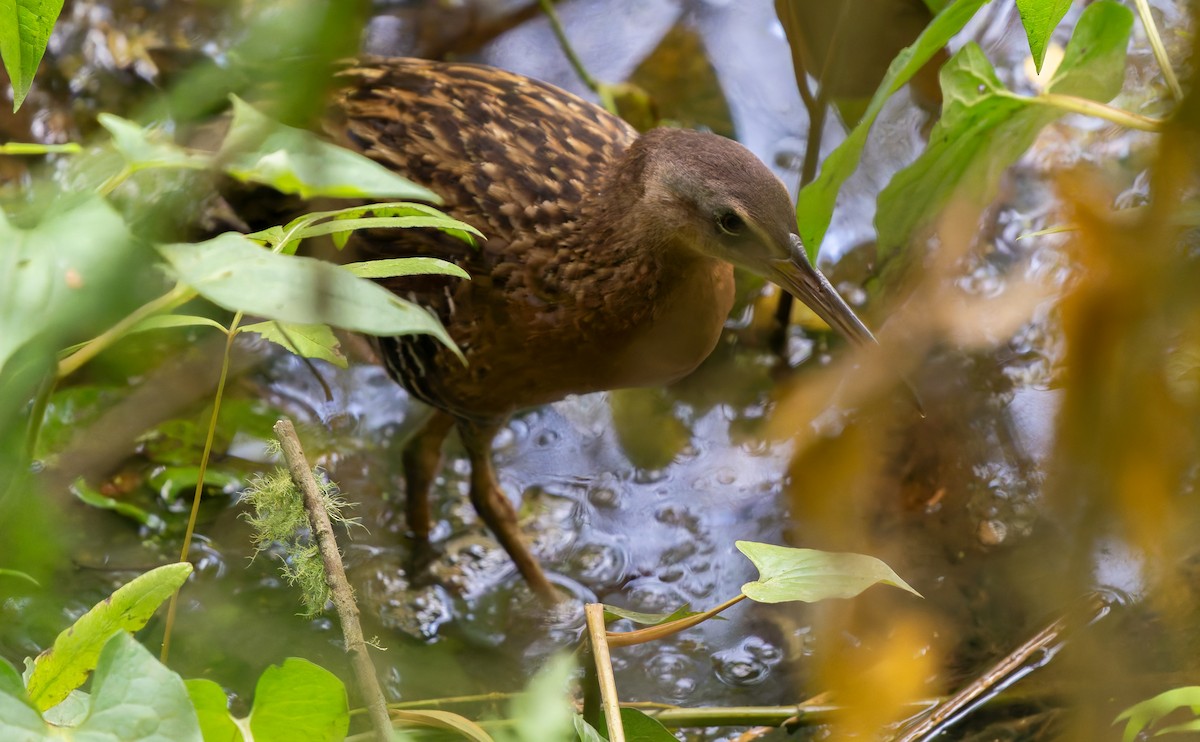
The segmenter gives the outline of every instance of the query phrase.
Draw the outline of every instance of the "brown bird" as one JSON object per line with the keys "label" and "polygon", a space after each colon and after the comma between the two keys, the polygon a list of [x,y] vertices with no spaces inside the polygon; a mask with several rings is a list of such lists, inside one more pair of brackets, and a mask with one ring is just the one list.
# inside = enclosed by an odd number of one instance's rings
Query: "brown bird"
{"label": "brown bird", "polygon": [[466,358],[466,363],[428,335],[381,339],[380,351],[391,376],[437,411],[404,449],[408,525],[415,538],[427,539],[430,530],[429,489],[438,469],[444,437],[456,426],[471,461],[470,501],[537,594],[553,597],[554,589],[521,537],[512,505],[497,484],[491,460],[491,439],[514,411],[586,392],[671,383],[693,371],[713,351],[734,298],[734,264],[781,285],[843,334],[860,343],[874,338],[803,253],[792,204],[783,183],[739,143],[711,134],[662,127],[641,135],[602,109],[551,85],[490,67],[409,59],[364,58],[341,73],[345,85],[334,101],[326,129],[337,140],[440,194],[445,212],[478,228],[488,239],[476,248],[436,231],[376,232],[358,236],[359,248],[370,257],[435,256],[456,263],[472,276],[469,281],[440,277],[391,279],[388,288],[435,311]]}

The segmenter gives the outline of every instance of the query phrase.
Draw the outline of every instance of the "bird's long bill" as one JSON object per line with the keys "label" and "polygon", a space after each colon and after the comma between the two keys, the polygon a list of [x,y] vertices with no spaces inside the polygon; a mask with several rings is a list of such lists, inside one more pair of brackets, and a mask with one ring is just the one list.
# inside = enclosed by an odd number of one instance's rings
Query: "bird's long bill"
{"label": "bird's long bill", "polygon": [[828,281],[809,261],[800,238],[793,234],[790,238],[790,258],[772,261],[770,278],[810,308],[829,325],[848,339],[859,344],[877,343],[870,331],[845,302]]}

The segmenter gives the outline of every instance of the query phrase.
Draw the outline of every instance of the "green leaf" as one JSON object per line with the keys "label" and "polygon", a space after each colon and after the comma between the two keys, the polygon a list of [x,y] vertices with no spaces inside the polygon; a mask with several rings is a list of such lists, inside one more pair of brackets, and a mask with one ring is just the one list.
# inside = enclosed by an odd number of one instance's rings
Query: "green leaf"
{"label": "green leaf", "polygon": [[18,698],[22,698],[25,694],[25,686],[20,674],[9,662],[0,656],[0,693],[7,693]]}
{"label": "green leaf", "polygon": [[81,725],[75,729],[74,739],[80,742],[203,742],[200,727],[182,678],[162,664],[127,632],[119,630],[105,645],[97,663],[91,698],[91,712]]}
{"label": "green leaf", "polygon": [[796,601],[812,602],[832,598],[850,598],[879,583],[895,586],[921,597],[918,593],[883,562],[873,557],[851,553],[837,553],[785,547],[737,540],[736,547],[754,563],[760,574],[759,579],[742,585],[742,592],[754,601],[765,603],[774,603]]}
{"label": "green leaf", "polygon": [[349,710],[345,687],[341,680],[320,666],[301,658],[287,658],[282,665],[268,667],[259,678],[249,719],[250,729],[255,742],[339,742],[345,737],[349,723]]}
{"label": "green leaf", "polygon": [[1101,0],[1088,6],[1081,16],[1059,66],[1047,88],[1049,93],[1078,96],[1101,102],[1108,102],[1120,93],[1125,79],[1127,48],[1133,22],[1133,12],[1114,0]]}
{"label": "green leaf", "polygon": [[201,316],[170,314],[147,317],[129,329],[129,334],[160,329],[167,329],[191,326],[205,326],[214,328],[224,333],[228,332],[226,327],[213,319]]}
{"label": "green leaf", "polygon": [[1036,70],[1040,73],[1049,41],[1055,29],[1071,6],[1072,0],[1015,0],[1026,33]]}
{"label": "green leaf", "polygon": [[[1114,720],[1115,725],[1125,720],[1126,724],[1123,736],[1123,742],[1131,742],[1137,738],[1141,732],[1154,723],[1181,707],[1188,708],[1193,714],[1200,715],[1200,686],[1185,686],[1169,690],[1133,705],[1121,712]],[[1162,729],[1159,733],[1166,732]]]}
{"label": "green leaf", "polygon": [[[200,476],[200,467],[193,465],[157,467],[147,479],[147,484],[156,491],[164,501],[173,502],[182,494],[193,493]],[[205,488],[209,491],[218,490],[229,493],[241,487],[242,481],[236,474],[211,466],[206,467],[204,478]]]}
{"label": "green leaf", "polygon": [[408,228],[434,228],[449,232],[453,230],[461,234],[465,232],[458,225],[465,224],[444,216],[374,216],[354,218],[343,217],[306,227],[297,236],[302,239],[330,234],[352,232],[359,229]]}
{"label": "green leaf", "polygon": [[901,51],[893,61],[871,100],[862,118],[841,144],[826,158],[816,179],[800,191],[797,202],[797,217],[801,236],[810,260],[815,263],[820,246],[831,221],[836,199],[841,186],[857,167],[871,127],[889,97],[912,78],[975,14],[988,0],[958,0],[939,13],[913,43]]}
{"label": "green leaf", "polygon": [[[359,205],[331,211],[311,212],[294,219],[282,227],[274,227],[249,236],[257,239],[261,238],[274,245],[287,241],[279,251],[292,255],[303,238],[323,234],[331,234],[336,245],[340,249],[345,246],[351,232],[359,228],[398,228],[421,227],[434,228],[444,232],[473,246],[477,244],[476,238],[483,238],[483,234],[467,223],[451,218],[431,206],[408,202]],[[384,219],[390,217],[414,217],[404,221],[378,221],[374,225],[360,223],[325,226],[324,231],[310,231],[319,223],[328,220],[340,221],[357,220],[363,217]]]}
{"label": "green leaf", "polygon": [[190,679],[185,681],[185,685],[198,719],[204,742],[243,742],[244,737],[228,709],[228,700],[222,687],[211,680],[203,679]]}
{"label": "green leaf", "polygon": [[78,619],[71,627],[58,635],[52,647],[37,657],[27,687],[28,695],[39,710],[45,710],[61,702],[71,691],[80,686],[94,667],[102,649],[116,631],[135,631],[143,627],[162,603],[185,582],[193,570],[189,563],[173,563],[156,568],[130,581]]}
{"label": "green leaf", "polygon": [[561,654],[552,657],[530,682],[526,690],[513,699],[510,713],[514,723],[510,734],[498,738],[528,742],[569,739],[574,729],[574,709],[568,697],[568,685],[575,668],[575,662],[569,654]]}
{"label": "green leaf", "polygon": [[61,739],[56,729],[52,737],[52,731],[39,715],[38,711],[17,695],[0,688],[0,739],[13,742],[55,742]]}
{"label": "green leaf", "polygon": [[627,742],[677,742],[675,736],[663,725],[640,710],[632,708],[621,708],[620,713]]}
{"label": "green leaf", "polygon": [[107,496],[92,488],[82,478],[77,480],[71,485],[70,490],[78,499],[90,506],[115,512],[125,517],[157,530],[163,526],[161,519],[136,505]]}
{"label": "green leaf", "polygon": [[306,199],[317,197],[352,198],[391,197],[441,203],[441,199],[431,191],[402,177],[364,156],[321,140],[312,133],[275,122],[235,96],[231,96],[234,112],[232,123],[218,158],[227,173],[239,180],[263,184],[285,193],[296,194]]}
{"label": "green leaf", "polygon": [[132,239],[121,217],[101,198],[90,195],[83,200],[55,211],[33,228],[26,230],[13,227],[0,211],[0,371],[17,350],[35,338],[58,349],[58,339],[67,333],[66,320],[87,317],[108,298],[105,291],[109,281],[123,265],[121,258]]}
{"label": "green leaf", "polygon": [[91,702],[91,694],[78,690],[73,690],[63,701],[46,711],[42,716],[45,721],[56,726],[74,727],[80,725],[87,717],[90,712]]}
{"label": "green leaf", "polygon": [[690,604],[686,604],[669,613],[648,613],[633,611],[604,604],[605,622],[611,621],[623,618],[640,625],[656,626],[691,616],[700,614],[691,610]]}
{"label": "green leaf", "polygon": [[607,742],[606,738],[602,735],[580,715],[576,714],[573,719],[575,731],[579,742]]}
{"label": "green leaf", "polygon": [[380,259],[344,264],[341,267],[362,278],[374,279],[413,275],[448,275],[470,280],[469,274],[455,264],[440,259],[427,257],[407,257],[403,258]]}
{"label": "green leaf", "polygon": [[36,587],[41,587],[40,583],[34,578],[26,573],[16,570],[0,568],[0,578],[12,578],[26,581]]}
{"label": "green leaf", "polygon": [[321,359],[345,369],[349,363],[340,350],[340,343],[330,327],[324,324],[306,325],[269,321],[239,327],[238,332],[252,332],[257,333],[267,340],[277,344],[294,353],[303,357]]}
{"label": "green leaf", "polygon": [[[978,206],[993,199],[1004,171],[1031,145],[1042,128],[1062,115],[1060,110],[1043,103],[1041,98],[1018,96],[1005,89],[979,46],[969,42],[942,68],[941,83],[944,94],[943,116],[931,131],[928,148],[913,164],[898,173],[880,194],[876,219],[881,258],[907,242],[914,230],[934,217],[955,194]],[[1083,12],[1051,86],[1052,91],[1107,95],[1120,88],[1124,73],[1124,55],[1132,20],[1131,11],[1110,0],[1100,0]]]}
{"label": "green leaf", "polygon": [[0,0],[0,53],[13,88],[13,112],[17,111],[30,90],[49,38],[63,5],[63,0]]}
{"label": "green leaf", "polygon": [[271,319],[299,325],[327,324],[372,335],[389,336],[423,333],[431,334],[453,350],[457,349],[436,317],[422,308],[401,299],[377,284],[354,276],[335,265],[311,258],[274,254],[236,233],[227,233],[205,242],[164,245],[159,247],[178,279],[218,306]]}
{"label": "green leaf", "polygon": [[136,123],[108,113],[99,113],[96,120],[111,134],[114,146],[132,170],[155,168],[205,168],[210,164],[207,157],[195,155],[170,141],[164,141],[162,136],[152,128],[144,128]]}
{"label": "green leaf", "polygon": [[479,725],[463,716],[450,712],[435,710],[390,710],[393,719],[432,728],[453,732],[459,736],[473,742],[493,742],[493,738]]}

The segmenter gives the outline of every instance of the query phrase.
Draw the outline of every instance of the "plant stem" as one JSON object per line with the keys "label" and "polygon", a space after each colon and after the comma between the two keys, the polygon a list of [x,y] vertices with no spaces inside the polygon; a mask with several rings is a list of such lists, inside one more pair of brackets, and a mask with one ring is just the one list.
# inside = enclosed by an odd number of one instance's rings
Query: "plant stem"
{"label": "plant stem", "polygon": [[747,597],[744,593],[739,595],[705,612],[666,623],[629,632],[611,632],[607,634],[609,646],[614,647],[630,646],[664,638],[701,623],[731,607]]}
{"label": "plant stem", "polygon": [[[213,407],[202,457],[198,468],[197,481],[181,551],[180,562],[187,561],[197,518],[204,485],[204,478],[211,454],[223,394],[228,376],[232,347],[238,326],[242,318],[242,313],[238,312],[232,320],[227,335],[217,389],[214,396]],[[165,665],[169,659],[170,640],[177,608],[179,591],[175,591],[170,598],[164,632],[164,636],[160,654],[160,661]]]}
{"label": "plant stem", "polygon": [[47,376],[39,386],[33,401],[27,426],[25,446],[25,465],[33,460],[41,428],[43,424],[48,402],[57,384],[57,378],[53,376]]}
{"label": "plant stem", "polygon": [[609,650],[608,635],[605,629],[603,604],[592,603],[585,606],[586,622],[594,659],[601,696],[601,703],[607,724],[609,742],[626,742],[621,718],[619,703]]}
{"label": "plant stem", "polygon": [[1166,121],[1140,115],[1098,102],[1079,97],[1052,93],[1044,93],[1034,97],[1032,101],[1070,112],[1091,116],[1107,120],[1115,124],[1129,128],[1156,133],[1163,129]]}
{"label": "plant stem", "polygon": [[366,701],[369,714],[378,740],[384,742],[392,739],[392,725],[386,702],[367,649],[359,619],[359,613],[343,564],[331,523],[311,468],[305,457],[293,425],[289,419],[281,419],[275,424],[274,429],[294,483],[302,493],[308,520],[323,560],[326,580],[341,624],[347,652],[350,656],[360,691]]}
{"label": "plant stem", "polygon": [[1176,101],[1182,100],[1184,93],[1171,64],[1160,35],[1152,16],[1148,0],[1133,0],[1145,31],[1149,42],[1167,83]]}
{"label": "plant stem", "polygon": [[40,155],[53,153],[76,154],[83,152],[82,146],[76,143],[52,144],[46,144],[15,142],[0,145],[0,155]]}
{"label": "plant stem", "polygon": [[604,108],[614,115],[620,115],[610,90],[605,90],[606,86],[601,84],[589,73],[568,39],[552,0],[539,0],[539,5],[549,21],[553,32],[562,50],[578,76],[587,88],[598,95]]}
{"label": "plant stem", "polygon": [[154,315],[171,310],[196,297],[196,292],[179,283],[169,292],[145,304],[132,312],[100,335],[89,341],[80,349],[59,362],[57,369],[57,378],[62,379],[70,375],[127,334],[137,324]]}

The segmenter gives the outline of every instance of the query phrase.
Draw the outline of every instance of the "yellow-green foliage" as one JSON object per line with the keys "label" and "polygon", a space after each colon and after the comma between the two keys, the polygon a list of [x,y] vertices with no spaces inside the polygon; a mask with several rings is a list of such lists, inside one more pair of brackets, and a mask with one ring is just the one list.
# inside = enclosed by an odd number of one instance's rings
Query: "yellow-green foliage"
{"label": "yellow-green foliage", "polygon": [[[282,545],[284,551],[282,573],[289,583],[300,588],[306,615],[315,615],[321,612],[331,596],[325,578],[322,559],[317,545],[311,537],[308,519],[304,509],[302,495],[285,469],[277,468],[274,472],[253,478],[242,497],[253,508],[253,512],[243,515],[254,531],[252,539],[256,547],[256,554],[276,543]],[[322,501],[331,522],[347,524],[356,522],[342,515],[342,510],[348,503],[338,495],[337,486],[318,470],[314,470]]]}

